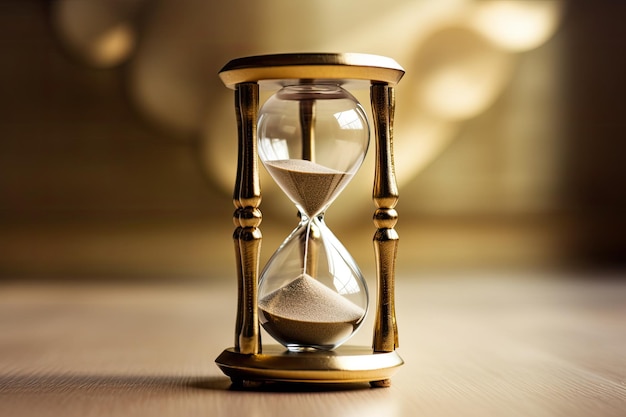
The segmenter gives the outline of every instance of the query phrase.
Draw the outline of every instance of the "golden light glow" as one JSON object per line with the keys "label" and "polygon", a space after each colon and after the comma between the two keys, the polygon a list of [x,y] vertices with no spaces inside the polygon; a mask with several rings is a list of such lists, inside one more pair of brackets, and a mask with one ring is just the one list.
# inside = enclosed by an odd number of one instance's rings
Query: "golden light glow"
{"label": "golden light glow", "polygon": [[417,75],[416,90],[416,104],[425,111],[438,117],[452,121],[474,117],[486,109],[498,96],[509,77],[510,56],[494,46],[472,30],[461,27],[452,27],[438,31],[426,40],[414,60]]}
{"label": "golden light glow", "polygon": [[95,38],[87,51],[91,59],[91,61],[102,66],[116,65],[127,58],[135,47],[135,33],[132,27],[127,24],[122,23],[101,34]]}
{"label": "golden light glow", "polygon": [[[410,181],[436,158],[457,135],[460,123],[478,116],[490,107],[502,93],[510,81],[517,52],[533,49],[549,38],[559,22],[562,1],[518,1],[444,0],[437,2],[393,2],[384,8],[367,7],[375,2],[368,0],[358,15],[346,25],[345,11],[352,7],[327,0],[307,4],[304,9],[316,18],[306,22],[290,19],[293,10],[274,0],[260,6],[242,6],[242,0],[224,4],[220,15],[240,19],[242,24],[234,27],[229,19],[216,19],[211,2],[180,2],[166,0],[158,3],[148,21],[141,45],[129,69],[131,97],[147,119],[175,134],[187,138],[197,133],[201,138],[201,160],[209,176],[228,193],[232,187],[237,148],[231,139],[236,137],[236,126],[232,104],[232,95],[214,75],[225,62],[237,56],[285,52],[353,51],[391,56],[408,70],[397,92],[397,115],[394,130],[397,179],[400,187]],[[339,203],[332,207],[334,218],[349,218],[355,206],[370,207],[372,161],[368,157],[363,167],[340,197],[350,202],[345,209]],[[265,207],[283,204],[282,194],[261,169]],[[367,109],[369,105],[369,91],[351,91]],[[265,21],[262,29],[247,18]],[[330,15],[317,14],[331,8],[337,13]],[[236,12],[241,6],[248,10],[244,17]],[[291,204],[285,206],[286,215],[292,212]]]}
{"label": "golden light glow", "polygon": [[119,64],[130,57],[136,46],[136,32],[123,13],[114,9],[109,3],[94,1],[78,1],[60,0],[54,4],[53,15],[54,21],[58,34],[69,51],[91,65],[99,67],[111,67]]}
{"label": "golden light glow", "polygon": [[[396,176],[399,184],[404,184],[408,182],[412,179],[444,150],[453,139],[459,128],[459,124],[429,116],[423,115],[412,116],[414,119],[412,123],[404,127],[402,131],[401,147],[395,147],[401,151],[394,152],[394,156],[396,164]],[[405,112],[398,108],[398,117],[404,117]],[[368,181],[369,177],[363,179]]]}
{"label": "golden light glow", "polygon": [[477,2],[474,15],[471,19],[474,28],[485,36],[493,43],[512,52],[520,52],[533,49],[544,43],[554,32],[560,20],[563,7],[563,0],[546,0],[538,1],[516,0],[500,0],[498,1],[485,1]]}
{"label": "golden light glow", "polygon": [[[490,77],[476,68],[463,68],[459,66],[444,68],[432,75],[425,84],[421,95],[426,107],[434,113],[453,120],[470,118],[482,112],[495,98],[501,78],[494,73],[494,77]],[[490,75],[490,70],[485,72]]]}

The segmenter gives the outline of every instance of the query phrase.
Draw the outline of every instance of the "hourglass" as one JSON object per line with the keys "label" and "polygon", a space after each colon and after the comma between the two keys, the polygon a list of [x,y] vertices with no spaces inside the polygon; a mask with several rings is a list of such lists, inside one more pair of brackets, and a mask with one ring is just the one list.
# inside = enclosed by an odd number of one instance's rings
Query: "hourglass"
{"label": "hourglass", "polygon": [[[226,86],[234,89],[239,141],[238,165],[234,196],[235,245],[238,279],[238,300],[234,347],[226,349],[216,360],[217,365],[236,384],[273,381],[314,383],[369,382],[374,386],[388,386],[390,377],[403,362],[395,350],[398,343],[394,296],[394,275],[398,236],[394,229],[397,218],[395,207],[398,197],[393,165],[392,132],[394,105],[394,87],[405,72],[395,61],[384,57],[361,54],[282,54],[240,58],[229,62],[219,73]],[[343,345],[364,322],[369,300],[366,281],[353,258],[325,223],[325,212],[352,178],[365,158],[369,143],[370,130],[366,112],[347,88],[369,87],[374,121],[376,161],[373,197],[376,208],[374,215],[374,245],[377,268],[376,314],[372,348]],[[297,208],[301,220],[259,273],[261,201],[258,167],[259,158],[274,180]],[[261,345],[260,326],[281,345]],[[259,109],[259,88],[277,90]]]}

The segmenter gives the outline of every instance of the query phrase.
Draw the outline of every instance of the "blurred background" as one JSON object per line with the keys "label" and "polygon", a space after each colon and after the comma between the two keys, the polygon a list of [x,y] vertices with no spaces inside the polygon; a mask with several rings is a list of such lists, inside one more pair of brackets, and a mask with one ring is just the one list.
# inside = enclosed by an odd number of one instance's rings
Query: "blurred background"
{"label": "blurred background", "polygon": [[[228,60],[244,55],[304,51],[372,53],[394,57],[408,72],[397,88],[395,147],[400,194],[398,231],[401,239],[398,270],[402,278],[418,278],[435,271],[619,271],[626,265],[626,120],[626,25],[626,3],[619,0],[428,0],[291,2],[284,0],[258,2],[199,0],[2,0],[0,10],[0,280],[222,280],[234,278],[232,187],[236,162],[236,133],[232,93],[220,83],[216,73]],[[371,188],[373,173],[371,153],[362,170],[327,213],[327,222],[369,275],[374,268]],[[267,259],[297,223],[294,209],[263,172],[263,260]],[[368,109],[368,91],[355,93]]]}

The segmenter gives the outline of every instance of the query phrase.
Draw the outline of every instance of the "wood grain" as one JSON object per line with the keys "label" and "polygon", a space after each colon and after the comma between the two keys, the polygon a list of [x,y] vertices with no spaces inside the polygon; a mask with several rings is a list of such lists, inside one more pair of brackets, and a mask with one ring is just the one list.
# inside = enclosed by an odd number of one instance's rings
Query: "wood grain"
{"label": "wood grain", "polygon": [[[253,391],[235,391],[213,362],[222,349],[232,345],[236,298],[235,285],[216,284],[188,286],[160,285],[53,285],[1,284],[0,289],[0,416],[295,416],[454,416],[477,415],[536,416],[626,416],[626,282],[618,280],[577,280],[539,276],[509,278],[493,275],[467,278],[432,276],[419,281],[400,276],[398,280],[397,303],[401,353],[406,363],[393,379],[391,388],[371,389],[365,384],[332,387],[272,386]],[[372,341],[368,322],[350,343],[367,345]],[[272,340],[264,333],[264,344]]]}

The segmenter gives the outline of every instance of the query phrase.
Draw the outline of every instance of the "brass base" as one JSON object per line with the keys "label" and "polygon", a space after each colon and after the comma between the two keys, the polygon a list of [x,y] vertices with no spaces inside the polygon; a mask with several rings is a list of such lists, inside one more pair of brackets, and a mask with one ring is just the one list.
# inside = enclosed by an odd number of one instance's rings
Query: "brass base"
{"label": "brass base", "polygon": [[308,383],[345,383],[368,382],[373,386],[389,386],[389,379],[403,362],[401,358],[395,351],[391,352],[375,353],[371,349],[363,347],[347,346],[330,351],[313,351],[293,352],[287,351],[284,347],[276,345],[263,346],[263,352],[258,354],[241,354],[230,348],[223,351],[216,360],[218,367],[237,385],[244,385],[250,382],[285,382]]}

